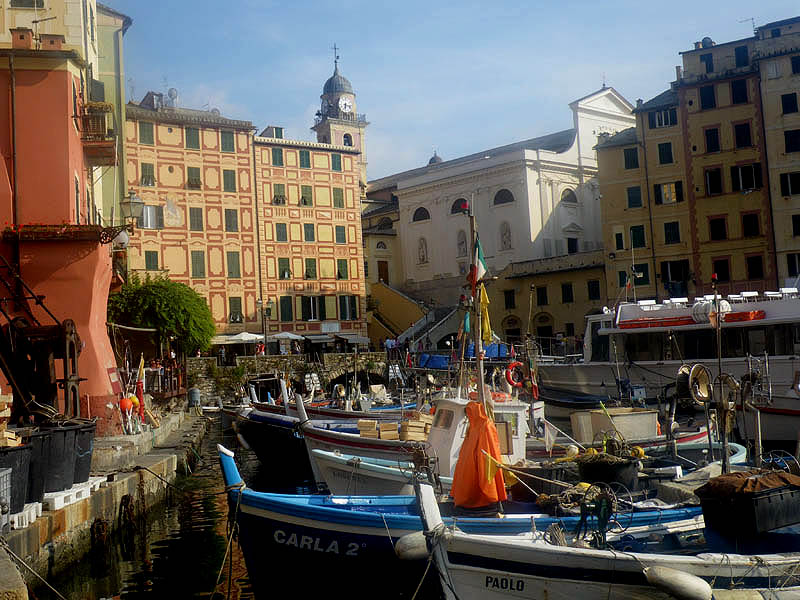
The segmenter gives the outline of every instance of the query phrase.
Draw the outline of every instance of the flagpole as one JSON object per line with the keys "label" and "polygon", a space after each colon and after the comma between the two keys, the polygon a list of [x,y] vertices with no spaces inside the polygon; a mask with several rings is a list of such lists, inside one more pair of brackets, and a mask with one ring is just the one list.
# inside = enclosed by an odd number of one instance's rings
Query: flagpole
{"label": "flagpole", "polygon": [[[493,420],[493,416],[490,412],[484,390],[485,382],[485,376],[483,368],[482,325],[482,316],[480,306],[480,299],[473,296],[473,307],[475,314],[474,339],[478,386],[478,397],[484,405],[485,412],[489,418]],[[471,196],[469,210],[470,232],[473,250],[472,251],[473,255],[472,259],[475,263],[476,274],[475,289],[478,294],[477,267],[477,259],[475,255],[475,250],[477,243],[477,229],[474,212],[474,192]]]}

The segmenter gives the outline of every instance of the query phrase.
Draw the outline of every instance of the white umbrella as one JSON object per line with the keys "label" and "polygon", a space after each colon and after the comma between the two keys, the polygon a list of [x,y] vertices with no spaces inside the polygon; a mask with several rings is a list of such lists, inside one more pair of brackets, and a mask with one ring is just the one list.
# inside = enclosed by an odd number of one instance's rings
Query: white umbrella
{"label": "white umbrella", "polygon": [[248,332],[242,332],[231,337],[239,343],[252,343],[264,340],[263,339],[263,336],[259,334],[255,334]]}
{"label": "white umbrella", "polygon": [[267,335],[268,339],[285,340],[304,340],[303,336],[298,335],[290,332],[281,332],[279,333],[268,336]]}

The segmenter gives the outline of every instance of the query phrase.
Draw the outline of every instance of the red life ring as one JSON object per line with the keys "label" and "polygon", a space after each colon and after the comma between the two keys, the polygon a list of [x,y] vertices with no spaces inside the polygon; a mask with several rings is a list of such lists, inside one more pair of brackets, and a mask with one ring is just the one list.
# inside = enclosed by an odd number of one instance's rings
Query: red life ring
{"label": "red life ring", "polygon": [[508,364],[506,368],[505,375],[507,382],[513,387],[519,388],[522,387],[524,379],[515,380],[514,373],[514,369],[524,366],[521,362],[515,361]]}

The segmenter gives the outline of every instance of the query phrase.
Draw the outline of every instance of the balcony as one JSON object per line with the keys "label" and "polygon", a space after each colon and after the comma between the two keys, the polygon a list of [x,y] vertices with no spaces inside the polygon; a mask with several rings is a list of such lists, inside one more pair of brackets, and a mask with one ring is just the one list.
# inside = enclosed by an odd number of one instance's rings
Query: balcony
{"label": "balcony", "polygon": [[320,124],[325,119],[335,119],[352,122],[359,124],[367,124],[367,122],[365,114],[361,114],[341,111],[338,107],[332,107],[327,110],[325,114],[318,113],[315,119],[315,126]]}
{"label": "balcony", "polygon": [[87,165],[92,167],[105,166],[113,166],[117,165],[116,136],[113,126],[113,105],[105,102],[89,102],[84,106],[80,116],[80,128],[85,157]]}

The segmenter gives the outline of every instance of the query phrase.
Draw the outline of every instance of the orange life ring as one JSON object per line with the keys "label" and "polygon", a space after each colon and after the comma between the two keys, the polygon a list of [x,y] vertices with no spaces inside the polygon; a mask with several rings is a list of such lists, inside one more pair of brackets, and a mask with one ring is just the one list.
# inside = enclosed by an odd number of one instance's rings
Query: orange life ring
{"label": "orange life ring", "polygon": [[508,383],[513,387],[519,388],[522,387],[524,379],[515,380],[514,373],[514,369],[524,366],[520,361],[514,361],[509,363],[505,371],[505,376]]}

